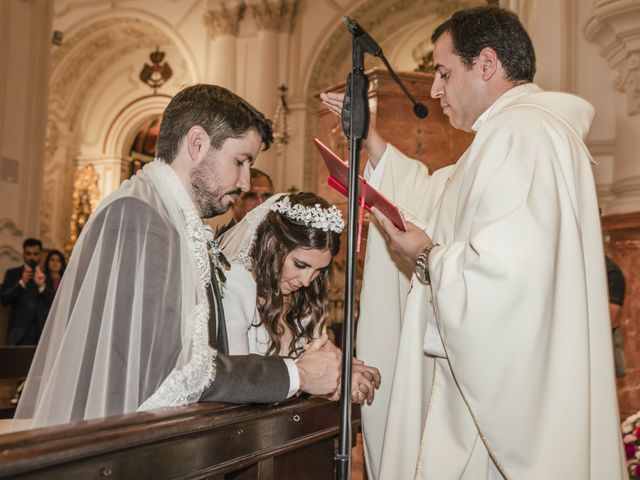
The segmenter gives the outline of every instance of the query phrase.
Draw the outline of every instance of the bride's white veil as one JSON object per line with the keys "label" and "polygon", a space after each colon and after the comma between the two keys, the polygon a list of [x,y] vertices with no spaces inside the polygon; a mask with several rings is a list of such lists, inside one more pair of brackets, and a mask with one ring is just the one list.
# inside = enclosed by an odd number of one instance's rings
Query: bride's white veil
{"label": "bride's white veil", "polygon": [[219,237],[219,246],[221,250],[230,263],[239,264],[247,267],[251,264],[250,254],[255,238],[257,229],[269,212],[273,204],[289,196],[287,193],[277,193],[268,198],[265,202],[248,212],[246,216],[236,225]]}

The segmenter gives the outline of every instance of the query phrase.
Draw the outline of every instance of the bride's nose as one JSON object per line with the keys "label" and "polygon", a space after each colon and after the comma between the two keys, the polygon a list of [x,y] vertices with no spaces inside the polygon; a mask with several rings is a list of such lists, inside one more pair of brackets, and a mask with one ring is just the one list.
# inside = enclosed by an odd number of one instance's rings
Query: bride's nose
{"label": "bride's nose", "polygon": [[309,286],[312,281],[313,277],[313,275],[310,269],[306,269],[300,276],[299,278],[300,282],[305,288]]}

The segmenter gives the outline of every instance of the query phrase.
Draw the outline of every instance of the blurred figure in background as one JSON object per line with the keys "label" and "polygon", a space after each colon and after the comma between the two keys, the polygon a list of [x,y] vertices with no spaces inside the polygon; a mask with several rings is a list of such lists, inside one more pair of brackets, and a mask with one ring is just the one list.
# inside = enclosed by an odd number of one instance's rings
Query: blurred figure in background
{"label": "blurred figure in background", "polygon": [[46,283],[47,291],[51,293],[51,301],[56,293],[60,284],[60,282],[66,268],[66,260],[62,252],[55,250],[51,250],[47,255],[44,266],[44,271],[46,278]]}
{"label": "blurred figure in background", "polygon": [[260,205],[266,200],[273,195],[274,191],[273,183],[270,177],[265,172],[253,167],[250,170],[250,187],[249,191],[241,193],[239,198],[236,203],[232,206],[233,217],[229,222],[218,229],[217,235],[221,235],[241,221],[249,211]]}
{"label": "blurred figure in background", "polygon": [[10,306],[9,323],[6,340],[6,345],[34,345],[38,342],[46,320],[48,309],[43,307],[46,303],[45,295],[46,285],[46,276],[39,266],[42,249],[42,243],[39,239],[29,238],[23,242],[23,253],[24,265],[8,270],[5,275],[0,292],[0,300],[3,305]]}
{"label": "blurred figure in background", "polygon": [[620,328],[621,318],[621,313],[624,301],[626,288],[626,283],[624,274],[618,264],[612,260],[609,256],[605,256],[606,262],[607,278],[609,301],[609,311],[611,322],[613,341],[616,377],[621,378],[625,376],[626,366],[624,357],[622,333]]}

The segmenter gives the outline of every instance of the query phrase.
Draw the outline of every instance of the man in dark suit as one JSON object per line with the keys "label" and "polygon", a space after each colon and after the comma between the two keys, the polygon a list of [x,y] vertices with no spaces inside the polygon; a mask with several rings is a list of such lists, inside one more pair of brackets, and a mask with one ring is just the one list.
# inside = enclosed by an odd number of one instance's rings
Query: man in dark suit
{"label": "man in dark suit", "polygon": [[6,341],[6,345],[36,345],[39,339],[47,317],[48,309],[45,294],[45,282],[46,278],[39,266],[40,257],[42,249],[42,242],[34,238],[28,238],[23,243],[23,253],[24,265],[7,270],[0,292],[0,299],[3,305],[10,305],[9,323]]}
{"label": "man in dark suit", "polygon": [[273,183],[270,177],[264,172],[251,166],[250,171],[250,186],[249,191],[241,193],[239,198],[231,208],[234,217],[226,224],[218,229],[217,235],[221,235],[241,221],[247,213],[264,202],[273,195],[274,191]]}

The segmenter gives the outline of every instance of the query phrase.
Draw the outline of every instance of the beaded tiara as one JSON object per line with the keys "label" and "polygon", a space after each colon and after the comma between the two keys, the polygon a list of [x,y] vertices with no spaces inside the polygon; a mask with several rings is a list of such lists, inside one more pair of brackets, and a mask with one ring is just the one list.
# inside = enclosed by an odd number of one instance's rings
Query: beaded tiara
{"label": "beaded tiara", "polygon": [[307,226],[325,231],[332,231],[340,235],[344,227],[344,221],[339,209],[334,205],[328,208],[323,208],[319,203],[312,206],[305,206],[301,204],[291,204],[288,196],[282,200],[271,205],[269,210],[277,212],[296,222]]}

